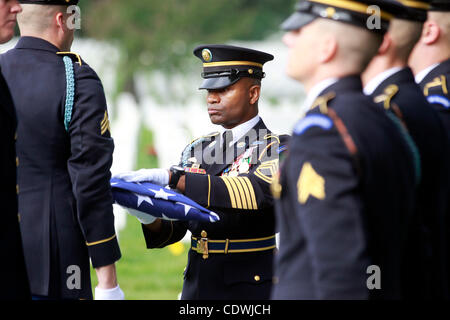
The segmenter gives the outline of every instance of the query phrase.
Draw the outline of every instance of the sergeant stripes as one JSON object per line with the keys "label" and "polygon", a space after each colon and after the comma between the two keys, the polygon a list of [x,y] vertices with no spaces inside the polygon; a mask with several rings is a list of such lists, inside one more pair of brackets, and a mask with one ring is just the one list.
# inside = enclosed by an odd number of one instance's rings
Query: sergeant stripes
{"label": "sergeant stripes", "polygon": [[230,197],[232,208],[237,209],[258,210],[255,193],[254,189],[248,177],[221,177],[225,184],[228,190]]}
{"label": "sergeant stripes", "polygon": [[101,122],[101,135],[103,135],[106,131],[110,131],[110,123],[108,117],[107,111],[105,111],[104,117],[102,121]]}

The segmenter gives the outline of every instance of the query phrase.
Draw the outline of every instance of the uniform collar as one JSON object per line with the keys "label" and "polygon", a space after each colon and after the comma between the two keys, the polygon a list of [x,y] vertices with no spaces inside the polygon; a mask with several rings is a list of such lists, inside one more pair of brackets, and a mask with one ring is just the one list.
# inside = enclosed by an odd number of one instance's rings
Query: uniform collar
{"label": "uniform collar", "polygon": [[[231,130],[233,134],[233,139],[231,143],[230,142],[230,146],[237,142],[239,140],[254,127],[257,125],[260,120],[261,119],[259,115],[258,115],[248,121],[237,126],[231,129]],[[220,134],[221,134],[227,130],[222,127],[219,130]]]}
{"label": "uniform collar", "polygon": [[363,90],[364,94],[369,96],[373,94],[380,85],[387,79],[396,73],[402,70],[402,68],[400,67],[394,67],[382,72],[376,76],[365,86]]}
{"label": "uniform collar", "polygon": [[448,74],[450,71],[450,59],[448,59],[440,63],[435,64],[420,72],[416,75],[416,83],[421,84],[427,80],[430,81],[435,77],[439,76],[443,74]]}
{"label": "uniform collar", "polygon": [[309,110],[314,102],[325,89],[326,89],[337,82],[338,82],[339,78],[329,78],[322,81],[317,84],[310,90],[304,103],[302,109],[305,110]]}
{"label": "uniform collar", "polygon": [[341,92],[339,93],[346,92],[358,92],[362,94],[362,84],[361,79],[359,75],[351,75],[340,78],[336,83],[335,83],[329,86],[322,91],[319,96],[322,96],[327,94],[331,92],[336,92],[334,93]]}
{"label": "uniform collar", "polygon": [[415,80],[418,84],[422,82],[427,75],[432,72],[435,68],[439,66],[439,62],[428,67],[420,72],[415,76]]}
{"label": "uniform collar", "polygon": [[24,36],[26,37],[21,37],[15,47],[17,49],[31,49],[47,51],[55,53],[61,51],[61,50],[54,45],[47,41],[43,39],[34,37]]}

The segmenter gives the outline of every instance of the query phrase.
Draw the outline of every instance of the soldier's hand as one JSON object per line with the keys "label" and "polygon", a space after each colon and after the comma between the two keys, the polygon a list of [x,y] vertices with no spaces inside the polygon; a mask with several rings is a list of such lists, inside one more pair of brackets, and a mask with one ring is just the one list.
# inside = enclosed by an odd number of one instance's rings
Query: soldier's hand
{"label": "soldier's hand", "polygon": [[156,169],[141,169],[137,171],[126,172],[117,174],[112,177],[114,178],[121,179],[128,182],[149,182],[157,184],[164,187],[169,184],[169,171],[165,169],[160,169],[154,168]]}

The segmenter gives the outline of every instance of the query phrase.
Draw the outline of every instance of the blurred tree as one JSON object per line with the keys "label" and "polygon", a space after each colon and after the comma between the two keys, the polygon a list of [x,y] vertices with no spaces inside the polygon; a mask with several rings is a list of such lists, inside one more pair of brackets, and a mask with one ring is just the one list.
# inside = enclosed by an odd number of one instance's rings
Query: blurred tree
{"label": "blurred tree", "polygon": [[216,0],[210,1],[198,0],[97,0],[95,1],[80,1],[82,22],[82,35],[102,40],[115,42],[121,50],[120,75],[117,85],[117,92],[126,91],[136,94],[134,84],[134,76],[137,72],[157,69],[168,73],[183,70],[192,63],[184,63],[187,57],[191,58],[193,46],[203,43],[221,43],[231,40],[260,40],[272,33],[277,32],[280,24],[289,14],[292,10],[296,0]]}

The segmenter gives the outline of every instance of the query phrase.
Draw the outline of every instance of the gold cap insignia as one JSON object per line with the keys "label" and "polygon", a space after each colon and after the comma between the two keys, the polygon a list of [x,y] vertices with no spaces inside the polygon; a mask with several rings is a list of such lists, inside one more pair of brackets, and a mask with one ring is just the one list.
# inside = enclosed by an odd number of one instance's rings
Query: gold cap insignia
{"label": "gold cap insignia", "polygon": [[212,60],[212,54],[210,50],[208,49],[203,49],[202,53],[202,57],[205,62],[211,62]]}
{"label": "gold cap insignia", "polygon": [[328,9],[327,7],[324,13],[324,16],[328,18],[333,18],[333,17],[336,13],[336,9],[332,7],[328,7]]}

